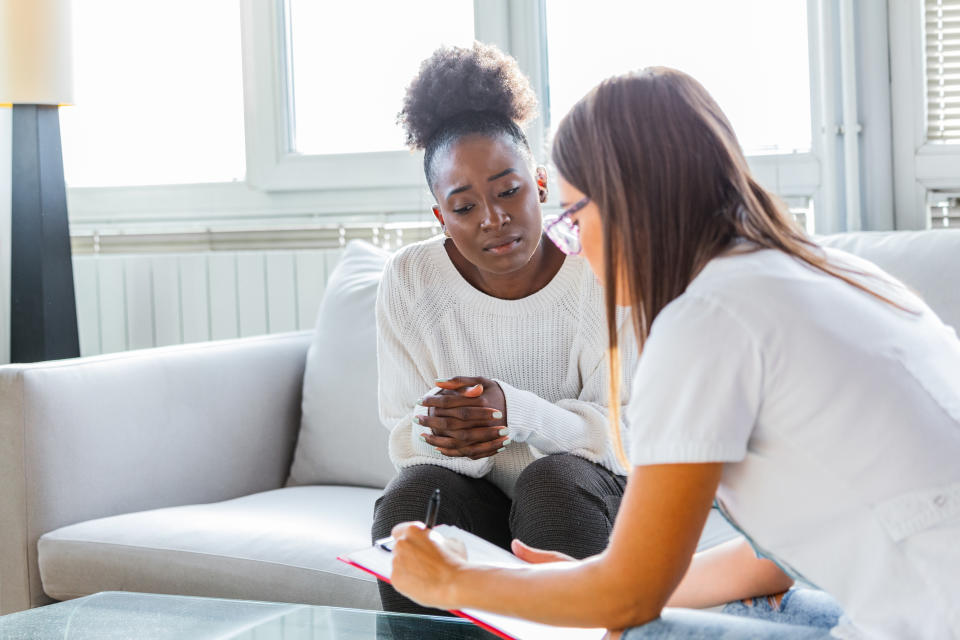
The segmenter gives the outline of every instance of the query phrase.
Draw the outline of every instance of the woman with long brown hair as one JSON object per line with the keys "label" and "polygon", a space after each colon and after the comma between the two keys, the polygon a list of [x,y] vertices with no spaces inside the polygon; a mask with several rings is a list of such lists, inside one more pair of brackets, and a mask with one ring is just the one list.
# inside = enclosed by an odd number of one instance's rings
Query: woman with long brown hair
{"label": "woman with long brown hair", "polygon": [[[584,97],[558,127],[553,152],[566,211],[547,233],[567,252],[585,254],[604,286],[608,319],[618,305],[631,305],[641,355],[628,408],[630,480],[607,550],[582,562],[556,561],[520,569],[483,567],[432,541],[419,523],[398,525],[392,583],[415,601],[440,607],[482,609],[558,625],[628,629],[623,637],[826,637],[837,620],[811,612],[802,620],[777,617],[793,594],[834,596],[845,614],[834,632],[850,638],[960,638],[960,606],[955,594],[960,566],[960,341],[923,301],[875,265],[845,253],[820,248],[793,225],[785,208],[754,180],[728,120],[702,86],[681,71],[654,68],[606,80]],[[821,589],[793,590],[762,619],[663,609],[777,593],[795,580]],[[714,499],[745,538],[694,556],[697,538]],[[617,372],[616,332],[610,332],[610,368]]]}

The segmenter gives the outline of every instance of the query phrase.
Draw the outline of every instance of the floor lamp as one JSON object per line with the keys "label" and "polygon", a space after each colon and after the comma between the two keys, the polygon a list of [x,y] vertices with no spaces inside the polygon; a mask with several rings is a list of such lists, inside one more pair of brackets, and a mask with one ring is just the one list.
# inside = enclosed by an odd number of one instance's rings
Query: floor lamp
{"label": "floor lamp", "polygon": [[12,109],[12,152],[10,350],[11,362],[32,362],[80,356],[71,250],[59,126],[59,106],[73,102],[70,0],[0,0],[0,103]]}

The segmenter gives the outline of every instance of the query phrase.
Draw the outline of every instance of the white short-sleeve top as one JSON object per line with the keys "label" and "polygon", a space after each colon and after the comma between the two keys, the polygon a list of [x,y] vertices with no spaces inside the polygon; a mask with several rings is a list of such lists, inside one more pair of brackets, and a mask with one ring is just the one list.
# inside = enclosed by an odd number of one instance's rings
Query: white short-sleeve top
{"label": "white short-sleeve top", "polygon": [[836,596],[857,630],[872,638],[960,638],[960,342],[925,303],[877,266],[841,251],[826,250],[832,264],[864,273],[855,279],[913,311],[905,312],[777,250],[727,254],[711,261],[682,294],[658,314],[637,367],[628,411],[631,462],[636,465],[706,462],[726,462],[717,497],[720,506],[760,553],[778,562],[786,571]]}

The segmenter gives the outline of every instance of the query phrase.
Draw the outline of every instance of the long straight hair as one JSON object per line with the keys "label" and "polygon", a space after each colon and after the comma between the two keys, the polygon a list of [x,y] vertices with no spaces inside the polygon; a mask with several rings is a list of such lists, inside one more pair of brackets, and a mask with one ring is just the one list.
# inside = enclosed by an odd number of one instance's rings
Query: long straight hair
{"label": "long straight hair", "polygon": [[654,67],[607,79],[584,96],[558,125],[551,156],[560,176],[596,203],[602,218],[604,258],[604,285],[609,348],[611,430],[622,462],[626,463],[619,431],[620,360],[616,326],[617,290],[630,295],[634,331],[641,351],[660,311],[682,293],[705,265],[739,239],[748,239],[753,249],[774,248],[895,306],[900,306],[850,277],[861,273],[832,266],[821,248],[806,237],[782,203],[754,180],[729,121],[707,91],[693,78],[675,69]]}

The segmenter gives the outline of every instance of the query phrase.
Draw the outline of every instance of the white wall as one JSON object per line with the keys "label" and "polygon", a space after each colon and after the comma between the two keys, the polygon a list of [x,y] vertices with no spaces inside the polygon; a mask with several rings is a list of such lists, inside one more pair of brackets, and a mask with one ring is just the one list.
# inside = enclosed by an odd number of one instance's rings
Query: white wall
{"label": "white wall", "polygon": [[11,156],[12,134],[12,108],[0,108],[0,364],[8,363],[10,359],[10,295],[11,222],[12,172]]}

